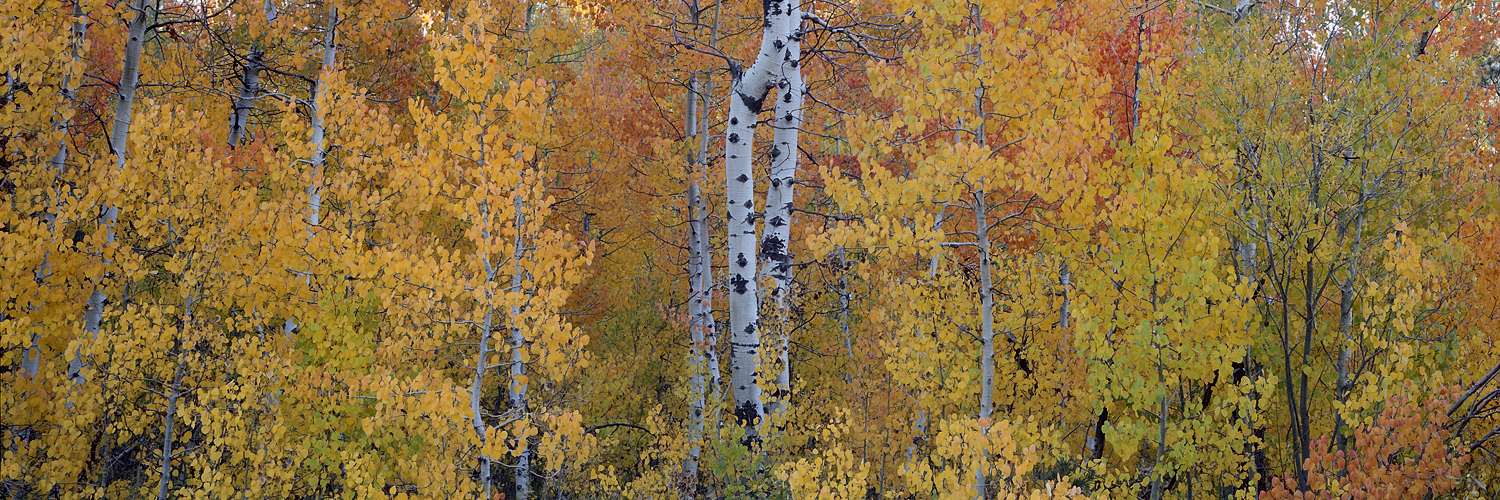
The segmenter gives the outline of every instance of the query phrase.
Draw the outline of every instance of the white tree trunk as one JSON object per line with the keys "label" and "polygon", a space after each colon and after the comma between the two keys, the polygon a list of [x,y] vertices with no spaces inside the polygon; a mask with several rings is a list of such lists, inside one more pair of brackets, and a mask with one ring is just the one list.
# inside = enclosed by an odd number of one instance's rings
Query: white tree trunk
{"label": "white tree trunk", "polygon": [[699,90],[698,78],[694,77],[690,84],[688,112],[686,118],[688,139],[701,139],[697,153],[689,159],[690,186],[688,192],[690,218],[689,225],[689,270],[690,296],[688,302],[692,348],[691,360],[694,372],[691,378],[692,396],[690,407],[689,440],[691,444],[688,458],[684,464],[684,473],[695,485],[708,399],[707,385],[712,384],[717,394],[718,380],[717,356],[714,350],[714,329],[711,294],[711,260],[707,237],[707,210],[700,191],[700,177],[706,165],[707,143],[707,132],[699,133],[706,128],[706,119],[700,123],[696,105],[701,95],[707,95],[708,90]]}
{"label": "white tree trunk", "polygon": [[[981,399],[978,417],[982,420],[991,419],[993,410],[994,367],[994,333],[992,313],[993,306],[991,265],[992,261],[990,244],[988,236],[987,205],[986,195],[982,183],[980,189],[975,195],[974,213],[976,220],[976,236],[978,240],[980,263],[980,292],[981,309],[980,314],[982,347],[981,352]],[[975,470],[977,498],[983,500],[987,485],[982,465]]]}
{"label": "white tree trunk", "polygon": [[327,88],[326,75],[334,69],[336,52],[335,40],[338,18],[336,5],[330,4],[328,24],[325,31],[324,50],[321,69],[315,87],[311,109],[311,143],[313,147],[312,172],[306,191],[309,201],[307,221],[309,225],[309,237],[313,235],[313,229],[320,224],[320,216],[322,196],[321,189],[323,170],[326,161],[325,134],[326,130],[324,116],[326,110],[322,109],[327,100]]}
{"label": "white tree trunk", "polygon": [[782,7],[786,11],[787,37],[781,49],[781,55],[773,77],[775,87],[772,123],[774,128],[770,175],[765,212],[765,229],[760,248],[762,271],[770,275],[775,286],[769,295],[774,308],[777,357],[776,390],[769,403],[771,416],[781,416],[789,402],[790,388],[788,305],[792,269],[789,235],[799,154],[798,134],[800,130],[804,97],[804,83],[800,70],[800,38],[801,12],[797,0],[784,0]]}
{"label": "white tree trunk", "polygon": [[[43,214],[44,223],[47,225],[51,238],[56,239],[56,218],[60,208],[62,195],[55,187],[56,179],[65,169],[68,155],[67,144],[67,132],[71,125],[70,119],[58,119],[55,124],[59,137],[58,151],[52,158],[49,163],[53,181],[49,187],[49,196],[47,212]],[[82,20],[81,0],[75,0],[72,14],[76,20],[72,23],[70,51],[74,69],[64,73],[61,84],[61,90],[65,103],[71,107],[75,100],[76,87],[73,82],[72,71],[77,70],[81,59],[79,49],[84,42],[87,24]],[[33,378],[39,373],[41,350],[39,333],[33,332],[30,339],[31,345],[22,352],[21,369],[27,378]],[[50,276],[50,252],[45,254],[35,273],[37,283],[45,283]]]}
{"label": "white tree trunk", "polygon": [[[511,346],[512,350],[511,369],[511,379],[509,387],[509,397],[511,408],[523,418],[527,413],[527,384],[521,382],[521,378],[527,373],[523,352],[526,342],[520,323],[521,312],[519,306],[512,306],[511,315]],[[511,290],[522,290],[525,271],[522,266],[523,250],[523,233],[525,221],[523,210],[524,206],[520,193],[521,186],[518,185],[515,197],[515,232],[512,254],[514,266],[511,282]],[[519,445],[522,450],[514,468],[515,500],[527,500],[530,492],[530,453],[529,444],[523,440]]]}
{"label": "white tree trunk", "polygon": [[[333,71],[336,60],[336,47],[335,42],[338,19],[337,6],[330,1],[328,25],[325,29],[323,47],[324,47],[319,74],[316,80],[310,106],[311,127],[310,142],[313,147],[312,168],[305,191],[308,198],[307,229],[309,247],[315,236],[315,230],[321,223],[321,193],[323,169],[326,163],[326,154],[325,139],[326,129],[324,116],[327,111],[321,101],[326,101],[327,90],[326,75]],[[288,317],[283,326],[283,334],[290,339],[298,326],[294,318]],[[268,17],[274,17],[274,6],[268,3]],[[310,286],[311,272],[303,272],[303,276]]]}
{"label": "white tree trunk", "polygon": [[[236,147],[241,144],[245,133],[249,114],[254,107],[254,101],[258,96],[260,89],[258,84],[262,63],[263,52],[258,42],[253,45],[248,56],[242,78],[242,86],[240,96],[236,101],[231,116],[231,130],[227,141],[229,146]],[[267,22],[274,22],[277,17],[275,5],[271,0],[265,0],[263,8],[263,12]]]}
{"label": "white tree trunk", "polygon": [[756,357],[760,349],[757,259],[754,202],[753,144],[755,127],[765,97],[775,83],[773,69],[780,65],[783,51],[793,34],[791,2],[787,0],[766,0],[762,39],[757,57],[750,68],[743,70],[736,64],[730,64],[729,120],[726,129],[726,180],[728,251],[730,270],[730,307],[731,381],[736,417],[745,427],[745,441],[752,444],[760,439],[756,426],[763,414],[762,394],[757,382],[759,367]]}
{"label": "white tree trunk", "polygon": [[[127,26],[128,38],[123,59],[121,78],[117,88],[118,98],[110,140],[111,151],[116,155],[116,168],[123,168],[128,154],[128,138],[132,110],[139,81],[140,56],[148,22],[147,0],[135,0],[130,7],[137,13]],[[103,308],[107,300],[104,291],[102,281],[96,284],[87,303],[85,314],[85,330],[93,340],[97,340],[103,316]],[[106,205],[103,220],[106,247],[114,244],[113,224],[118,218],[118,207]],[[68,376],[76,383],[82,383],[81,369],[85,366],[81,355],[77,355],[70,363]]]}
{"label": "white tree trunk", "polygon": [[[490,352],[489,345],[489,339],[493,326],[493,307],[489,305],[486,309],[480,334],[478,353],[476,354],[475,371],[471,385],[470,408],[474,427],[479,438],[480,454],[480,480],[484,498],[490,498],[491,478],[491,458],[483,452],[488,443],[486,429],[481,402],[482,390]],[[493,269],[490,263],[485,262],[486,271],[489,276],[487,283],[493,281]]]}
{"label": "white tree trunk", "polygon": [[[485,374],[488,368],[490,349],[489,341],[493,331],[494,295],[487,290],[485,296],[487,302],[480,332],[479,344],[475,359],[475,368],[470,390],[470,408],[472,423],[477,434],[480,448],[479,467],[479,477],[484,498],[491,498],[491,458],[483,452],[488,443],[488,439],[481,401]],[[492,222],[488,203],[482,201],[479,205],[482,240],[488,241],[491,235],[489,228]],[[497,270],[488,253],[482,255],[485,277],[485,287],[493,286],[497,275]],[[481,152],[481,163],[484,156]]]}
{"label": "white tree trunk", "polygon": [[168,403],[165,415],[163,419],[164,437],[160,460],[160,472],[158,500],[166,500],[168,496],[172,470],[171,462],[174,451],[174,423],[176,406],[181,394],[181,383],[183,376],[183,362],[179,357],[183,354],[179,351],[175,372],[168,399]]}
{"label": "white tree trunk", "polygon": [[1059,277],[1059,282],[1061,289],[1062,298],[1059,313],[1059,321],[1058,326],[1063,329],[1070,327],[1070,314],[1072,275],[1068,262],[1065,258],[1060,264]]}
{"label": "white tree trunk", "polygon": [[[1356,341],[1351,336],[1353,316],[1354,298],[1357,293],[1356,280],[1360,273],[1358,256],[1362,249],[1362,235],[1366,206],[1370,195],[1368,186],[1364,186],[1361,190],[1355,218],[1351,228],[1344,229],[1352,232],[1352,240],[1345,263],[1346,277],[1339,286],[1341,292],[1340,311],[1340,322],[1341,344],[1336,368],[1337,376],[1335,391],[1337,401],[1345,404],[1354,384],[1349,367],[1353,353],[1350,346]],[[1334,447],[1339,450],[1348,450],[1348,437],[1341,431],[1347,424],[1341,412],[1335,412]]]}

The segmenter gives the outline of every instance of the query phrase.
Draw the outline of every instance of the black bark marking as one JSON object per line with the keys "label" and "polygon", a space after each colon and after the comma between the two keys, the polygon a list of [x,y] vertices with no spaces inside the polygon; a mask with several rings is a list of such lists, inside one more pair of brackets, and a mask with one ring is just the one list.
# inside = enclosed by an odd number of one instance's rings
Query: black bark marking
{"label": "black bark marking", "polygon": [[753,203],[752,200],[747,200],[742,204],[745,208],[749,209],[753,207]]}
{"label": "black bark marking", "polygon": [[743,93],[739,93],[739,96],[744,106],[753,114],[759,114],[762,110],[762,101],[764,97],[764,93],[762,93],[758,96],[754,96]]}
{"label": "black bark marking", "polygon": [[748,280],[737,274],[735,277],[731,278],[731,283],[735,294],[742,295],[747,292]]}
{"label": "black bark marking", "polygon": [[[769,235],[762,241],[762,255],[767,257],[772,260],[780,260],[784,250],[784,243],[777,235]],[[780,225],[779,223],[773,222],[773,225]]]}
{"label": "black bark marking", "polygon": [[[778,157],[781,153],[780,147],[773,147],[770,153],[771,158],[774,159]],[[773,186],[779,185],[778,180],[772,179]]]}
{"label": "black bark marking", "polygon": [[[753,425],[761,417],[758,410],[752,401],[746,401],[737,407],[734,412],[736,419],[741,425],[748,426]],[[756,439],[751,436],[745,436],[747,446],[753,445]]]}
{"label": "black bark marking", "polygon": [[774,227],[780,227],[786,224],[782,217],[776,216],[771,219],[768,223]]}
{"label": "black bark marking", "polygon": [[736,179],[738,182],[745,182],[749,180],[749,177],[745,174],[741,173]]}
{"label": "black bark marking", "polygon": [[732,144],[737,144],[739,141],[739,135],[736,133],[731,133],[728,137],[728,141]]}
{"label": "black bark marking", "polygon": [[736,262],[737,266],[743,267],[748,265],[748,261],[743,253],[739,253]]}
{"label": "black bark marking", "polygon": [[731,117],[730,121],[729,122],[731,126],[733,126],[738,125],[739,121],[736,117]]}

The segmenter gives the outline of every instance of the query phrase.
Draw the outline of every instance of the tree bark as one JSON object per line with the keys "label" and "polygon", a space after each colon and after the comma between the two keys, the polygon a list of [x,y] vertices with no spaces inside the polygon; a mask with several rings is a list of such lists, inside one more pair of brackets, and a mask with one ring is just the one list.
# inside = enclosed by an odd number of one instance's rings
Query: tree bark
{"label": "tree bark", "polygon": [[[699,178],[706,164],[707,134],[703,132],[697,152],[689,158],[688,170],[691,182],[688,192],[689,216],[689,274],[690,294],[688,302],[692,349],[691,360],[694,372],[691,378],[692,396],[690,407],[689,439],[690,445],[689,456],[684,465],[684,474],[696,482],[708,397],[707,384],[718,385],[717,356],[713,348],[714,341],[711,292],[711,260],[707,238],[707,212],[700,190]],[[690,140],[699,138],[706,120],[699,124],[697,103],[701,95],[707,95],[707,91],[699,89],[699,80],[696,76],[691,80],[688,98],[687,136]]]}
{"label": "tree bark", "polygon": [[245,67],[242,76],[242,86],[240,94],[235,103],[231,119],[230,133],[227,142],[230,147],[236,147],[242,143],[249,114],[254,105],[254,101],[258,95],[260,89],[258,84],[262,61],[262,52],[259,47],[255,47],[246,58]]}
{"label": "tree bark", "polygon": [[[979,271],[981,280],[980,288],[981,355],[981,398],[978,419],[985,420],[992,418],[993,406],[994,372],[994,333],[992,313],[993,306],[990,244],[988,236],[987,207],[986,195],[982,184],[980,190],[974,194],[975,199],[974,212],[976,220],[976,235],[979,247],[980,267]],[[975,470],[976,480],[977,500],[984,500],[987,488],[982,466]]]}
{"label": "tree bark", "polygon": [[[491,498],[492,475],[491,468],[492,460],[483,450],[487,447],[488,439],[481,401],[485,374],[488,368],[490,350],[489,341],[494,328],[493,321],[494,307],[493,302],[487,304],[480,334],[478,350],[475,360],[475,368],[470,390],[470,409],[473,425],[479,440],[479,477],[484,498]],[[486,287],[493,286],[497,273],[496,267],[487,254],[483,256]],[[479,207],[481,214],[481,220],[485,228],[481,233],[484,240],[488,241],[490,237],[489,227],[491,222],[488,203],[482,202]],[[492,293],[486,290],[486,300],[494,301]]]}
{"label": "tree bark", "polygon": [[[131,5],[131,9],[136,11],[136,15],[127,25],[128,37],[123,58],[122,71],[117,89],[118,98],[110,140],[111,151],[116,155],[116,167],[123,169],[128,153],[128,140],[131,115],[139,80],[140,54],[148,25],[147,0],[135,0]],[[103,317],[103,308],[107,301],[101,277],[87,303],[85,314],[85,331],[97,341]],[[118,207],[106,205],[103,219],[106,247],[114,245],[113,223],[118,219]],[[84,382],[81,372],[85,365],[81,355],[77,355],[70,363],[68,376],[75,384]]]}
{"label": "tree bark", "polygon": [[743,70],[738,64],[730,63],[729,121],[726,126],[726,187],[728,247],[730,270],[730,290],[731,380],[736,418],[745,428],[745,442],[752,445],[759,441],[758,425],[763,415],[762,393],[757,383],[760,367],[756,357],[762,346],[759,329],[759,314],[754,196],[753,148],[755,126],[765,97],[774,84],[773,69],[779,66],[785,48],[793,35],[793,0],[767,0],[764,4],[762,41],[757,57],[750,68]]}
{"label": "tree bark", "polygon": [[158,500],[167,500],[172,472],[171,462],[174,450],[174,423],[176,406],[181,394],[181,383],[183,376],[183,361],[179,358],[182,354],[179,350],[177,363],[165,415],[163,419],[164,433],[164,440],[160,460],[160,471]]}
{"label": "tree bark", "polygon": [[[509,386],[509,400],[512,410],[524,419],[527,414],[527,385],[520,380],[526,375],[526,367],[523,352],[527,343],[520,325],[521,310],[520,306],[514,305],[511,311],[511,380]],[[524,244],[523,235],[525,221],[523,200],[520,194],[521,185],[518,185],[515,197],[515,232],[512,256],[514,267],[511,279],[511,289],[518,291],[522,289],[525,271],[522,265]],[[515,500],[526,500],[531,493],[530,478],[530,448],[525,439],[519,445],[522,450],[514,467]]]}
{"label": "tree bark", "polygon": [[306,191],[309,201],[307,221],[309,225],[309,237],[313,235],[313,229],[320,224],[321,200],[321,179],[326,161],[325,135],[326,131],[324,116],[327,97],[327,88],[326,75],[333,71],[336,60],[336,47],[335,42],[338,19],[337,6],[330,4],[328,23],[325,31],[324,50],[320,72],[315,86],[311,109],[311,143],[313,147],[312,172]]}
{"label": "tree bark", "polygon": [[788,36],[782,49],[782,56],[773,76],[775,87],[772,123],[774,128],[770,175],[765,212],[765,229],[760,248],[762,271],[770,275],[775,286],[769,295],[774,310],[777,351],[776,391],[769,403],[771,416],[781,416],[789,404],[790,384],[788,309],[792,261],[789,236],[799,155],[799,134],[804,100],[804,83],[801,73],[800,33],[801,17],[799,0],[785,0],[783,7],[787,12]]}
{"label": "tree bark", "polygon": [[[68,155],[67,144],[67,132],[71,125],[71,120],[63,118],[56,121],[55,127],[60,136],[58,150],[49,163],[52,180],[49,184],[49,197],[47,211],[42,217],[52,239],[56,239],[56,219],[61,205],[62,195],[56,188],[57,178],[64,172]],[[87,23],[82,20],[84,15],[81,9],[81,0],[75,0],[72,13],[75,20],[72,24],[70,50],[74,71],[78,68],[81,58],[79,47],[84,43]],[[41,352],[41,333],[33,332],[30,338],[31,345],[23,351],[21,359],[21,369],[27,378],[32,379],[39,373]],[[76,88],[71,70],[63,74],[61,89],[64,100],[70,108],[75,101]],[[36,282],[43,285],[50,276],[50,252],[44,255],[35,273]]]}

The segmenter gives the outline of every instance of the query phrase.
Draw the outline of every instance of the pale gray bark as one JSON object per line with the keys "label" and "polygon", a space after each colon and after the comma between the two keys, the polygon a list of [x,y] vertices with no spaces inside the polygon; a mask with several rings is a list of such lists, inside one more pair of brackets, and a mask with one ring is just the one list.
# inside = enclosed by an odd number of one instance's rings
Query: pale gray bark
{"label": "pale gray bark", "polygon": [[259,47],[254,47],[246,58],[245,66],[242,76],[242,85],[240,94],[235,103],[231,119],[230,133],[227,141],[229,146],[236,147],[242,143],[249,115],[254,106],[254,102],[259,92],[259,78],[262,61],[262,53]]}
{"label": "pale gray bark", "polygon": [[[243,74],[241,92],[235,103],[231,116],[231,130],[227,141],[229,146],[236,147],[241,144],[244,136],[250,111],[254,108],[254,102],[260,93],[259,80],[263,54],[260,45],[255,43],[247,57]],[[277,19],[276,7],[272,0],[265,0],[263,10],[266,21],[273,22]]]}
{"label": "pale gray bark", "polygon": [[111,151],[117,156],[117,167],[123,168],[128,152],[128,139],[133,107],[139,82],[139,69],[142,47],[148,22],[147,0],[137,0],[131,3],[131,10],[135,11],[135,16],[128,25],[128,37],[123,58],[122,72],[117,91],[118,95],[110,140]]}
{"label": "pale gray bark", "polygon": [[[1353,387],[1353,380],[1349,365],[1353,355],[1351,345],[1359,342],[1351,336],[1353,317],[1354,299],[1358,292],[1356,288],[1356,280],[1360,273],[1358,257],[1362,252],[1362,234],[1367,203],[1370,197],[1370,191],[1367,184],[1362,186],[1351,227],[1345,230],[1352,232],[1352,243],[1344,264],[1346,275],[1339,285],[1341,294],[1340,307],[1340,327],[1341,342],[1336,369],[1335,397],[1340,404],[1345,403]],[[1348,425],[1341,412],[1336,412],[1333,436],[1335,449],[1348,450],[1348,438],[1342,430]]]}
{"label": "pale gray bark", "polygon": [[[487,307],[480,333],[478,353],[476,354],[475,371],[471,385],[470,409],[474,427],[479,438],[480,454],[480,480],[484,498],[491,498],[491,458],[482,451],[488,445],[486,426],[483,416],[483,410],[481,404],[482,389],[490,351],[489,342],[493,326],[493,307]],[[486,271],[490,279],[486,281],[493,281],[493,272],[491,264],[486,262]]]}
{"label": "pale gray bark", "polygon": [[[84,43],[87,24],[83,17],[84,13],[81,9],[81,0],[75,0],[72,13],[75,19],[71,27],[72,41],[70,45],[70,50],[75,69],[80,60],[80,54],[79,47]],[[68,119],[58,119],[55,125],[60,135],[58,151],[50,161],[50,166],[53,172],[61,172],[65,169],[68,155],[67,144],[67,132],[72,122]],[[70,107],[75,101],[76,87],[71,70],[63,75],[61,89],[65,101]]]}
{"label": "pale gray bark", "polygon": [[[988,229],[986,194],[982,186],[975,194],[974,214],[976,219],[976,236],[978,241],[980,262],[980,295],[981,309],[980,313],[981,331],[981,399],[978,417],[982,420],[991,419],[993,410],[994,372],[994,343],[992,277],[991,268],[992,260]],[[977,499],[984,500],[987,487],[986,479],[982,468],[975,468]]]}
{"label": "pale gray bark", "polygon": [[184,372],[183,361],[179,358],[183,354],[179,352],[172,384],[168,398],[168,403],[165,415],[163,418],[164,436],[160,460],[160,471],[158,500],[167,500],[172,473],[172,461],[174,450],[174,430],[176,406],[181,395],[181,384]]}
{"label": "pale gray bark", "polygon": [[[117,104],[110,139],[111,150],[116,156],[116,168],[123,168],[128,154],[128,140],[131,117],[136,91],[139,84],[139,69],[142,46],[148,24],[147,0],[134,0],[129,7],[136,15],[127,25],[128,37],[122,62],[122,71],[117,90]],[[102,283],[97,283],[88,300],[85,312],[85,330],[93,340],[97,340],[107,299]],[[118,207],[106,206],[102,219],[105,235],[105,246],[114,245],[113,225],[118,218]],[[81,355],[77,355],[70,363],[68,374],[75,384],[84,382],[81,373],[85,364]]]}
{"label": "pale gray bark", "polygon": [[[489,341],[494,328],[493,322],[494,306],[491,302],[485,306],[485,313],[479,333],[480,337],[474,365],[474,373],[470,390],[470,408],[472,423],[478,437],[480,447],[479,468],[479,477],[484,498],[491,498],[490,492],[492,476],[491,467],[492,459],[482,451],[489,444],[481,401],[485,374],[488,369],[490,350]],[[491,234],[488,228],[492,222],[487,203],[482,202],[479,206],[481,223],[483,227],[481,234],[484,240],[489,240]],[[486,286],[490,286],[496,281],[497,271],[495,264],[489,260],[489,254],[481,256],[484,269]],[[492,294],[486,291],[486,300],[494,300]]]}
{"label": "pale gray bark", "polygon": [[309,201],[307,220],[309,225],[309,236],[320,223],[322,175],[326,160],[325,137],[326,129],[324,117],[326,110],[321,108],[327,99],[327,84],[325,76],[334,69],[336,53],[335,39],[338,21],[337,5],[330,3],[327,27],[325,31],[324,49],[321,68],[316,84],[311,106],[311,143],[315,152],[311,161],[312,172],[306,191]]}
{"label": "pale gray bark", "polygon": [[[512,409],[524,418],[527,413],[527,385],[520,382],[520,378],[527,373],[523,355],[526,342],[520,323],[521,312],[519,306],[512,306],[510,324],[512,357],[511,362],[511,380],[509,386],[509,401]],[[525,221],[523,200],[520,195],[520,186],[517,186],[517,193],[515,197],[515,232],[512,255],[514,266],[511,282],[511,290],[521,290],[525,271],[522,265],[524,244],[523,233]],[[531,493],[530,446],[524,442],[520,444],[522,450],[513,469],[516,500],[526,500]]]}
{"label": "pale gray bark", "polygon": [[[311,128],[310,141],[313,148],[313,156],[310,161],[312,167],[305,193],[308,198],[308,212],[306,218],[309,243],[316,237],[316,228],[321,225],[322,185],[327,152],[325,145],[326,128],[324,115],[328,112],[320,101],[327,101],[327,84],[324,76],[334,70],[336,59],[336,38],[338,19],[337,5],[330,1],[329,6],[328,25],[325,29],[320,70],[314,85],[314,90],[310,105]],[[283,334],[290,339],[299,327],[294,318],[288,317],[283,324]],[[312,273],[300,273],[310,285]],[[271,6],[267,16],[274,16],[274,6]]]}
{"label": "pale gray bark", "polygon": [[[51,159],[49,164],[52,181],[49,185],[49,195],[47,210],[42,216],[52,238],[56,239],[56,219],[61,203],[62,195],[55,187],[57,177],[64,172],[68,155],[67,142],[67,134],[72,122],[67,118],[58,118],[54,125],[59,135],[58,151]],[[87,25],[84,21],[80,1],[75,0],[72,13],[75,20],[71,26],[71,37],[70,50],[75,71],[80,61],[79,48],[84,40]],[[21,369],[27,378],[34,378],[39,371],[41,350],[39,333],[33,332],[30,338],[31,344],[23,352],[21,358]],[[66,104],[71,107],[75,101],[76,86],[72,77],[72,70],[63,74],[60,87],[63,98]],[[44,254],[35,274],[35,278],[38,284],[44,284],[50,276],[50,252]],[[4,318],[0,313],[0,321]]]}
{"label": "pale gray bark", "polygon": [[992,261],[987,219],[987,203],[985,194],[982,189],[974,194],[975,202],[973,210],[976,220],[976,235],[978,242],[980,285],[979,291],[981,304],[980,317],[981,339],[982,348],[981,357],[981,399],[978,417],[983,420],[991,417],[993,409],[994,365],[994,342],[992,278],[991,267]]}
{"label": "pale gray bark", "polygon": [[1059,282],[1061,289],[1062,299],[1059,312],[1059,319],[1058,326],[1065,329],[1070,326],[1070,315],[1072,274],[1068,262],[1065,258],[1060,264],[1059,277]]}
{"label": "pale gray bark", "polygon": [[689,441],[691,445],[688,458],[684,464],[684,473],[695,483],[706,417],[705,413],[709,397],[707,387],[711,385],[717,394],[719,384],[717,355],[714,351],[715,327],[712,312],[712,296],[711,259],[707,236],[707,210],[701,194],[699,180],[706,166],[707,154],[706,112],[699,114],[697,104],[702,96],[709,95],[710,89],[699,89],[699,77],[694,77],[690,84],[686,122],[688,139],[700,139],[697,151],[689,160],[689,174],[692,178],[688,193],[689,213],[689,272],[690,294],[688,305],[690,317],[690,334],[692,345],[693,374],[691,378],[692,396],[690,403]]}

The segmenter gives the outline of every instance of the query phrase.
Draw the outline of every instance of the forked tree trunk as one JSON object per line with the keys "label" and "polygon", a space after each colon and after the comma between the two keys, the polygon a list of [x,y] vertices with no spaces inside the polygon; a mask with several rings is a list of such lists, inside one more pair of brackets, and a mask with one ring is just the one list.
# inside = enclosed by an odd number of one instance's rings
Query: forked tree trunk
{"label": "forked tree trunk", "polygon": [[762,347],[759,329],[758,283],[754,200],[753,145],[755,127],[767,92],[777,84],[773,70],[779,66],[794,32],[795,0],[766,0],[762,39],[758,55],[751,67],[743,70],[736,64],[731,64],[730,73],[729,117],[726,127],[725,166],[730,293],[731,379],[736,418],[745,428],[745,442],[750,445],[759,441],[757,425],[764,414],[761,390],[757,383],[760,368],[756,357]]}
{"label": "forked tree trunk", "polygon": [[716,396],[719,383],[717,355],[714,350],[715,338],[711,296],[712,290],[711,263],[707,235],[707,212],[700,188],[700,178],[706,166],[707,153],[706,112],[699,112],[697,104],[702,95],[708,95],[708,90],[699,88],[699,77],[694,77],[690,84],[687,119],[687,136],[690,140],[699,139],[698,151],[689,159],[690,186],[688,192],[689,216],[689,258],[688,267],[690,290],[688,303],[692,349],[691,359],[694,371],[691,378],[692,394],[690,405],[689,439],[690,445],[689,456],[684,465],[684,473],[695,485],[704,429],[707,418],[705,414],[709,400],[708,387],[713,387]]}
{"label": "forked tree trunk", "polygon": [[[489,341],[494,329],[493,319],[494,313],[493,301],[495,297],[487,290],[485,298],[491,303],[486,304],[475,361],[475,368],[470,390],[470,410],[472,422],[478,437],[480,450],[479,463],[479,477],[484,498],[491,498],[492,476],[491,470],[493,459],[483,452],[488,444],[487,429],[481,402],[485,374],[489,368],[488,362],[491,351]],[[482,201],[479,205],[481,223],[483,228],[480,235],[487,242],[491,236],[489,229],[492,223],[489,204]],[[497,278],[498,268],[486,253],[483,258],[486,287],[493,286]],[[484,153],[479,156],[483,163]]]}

